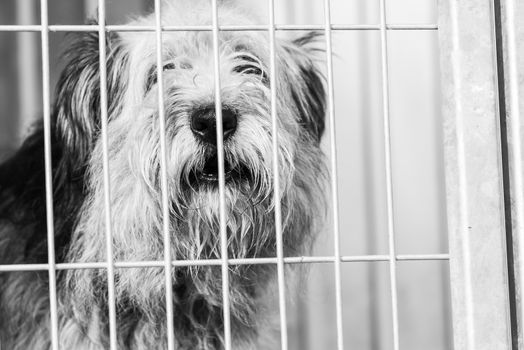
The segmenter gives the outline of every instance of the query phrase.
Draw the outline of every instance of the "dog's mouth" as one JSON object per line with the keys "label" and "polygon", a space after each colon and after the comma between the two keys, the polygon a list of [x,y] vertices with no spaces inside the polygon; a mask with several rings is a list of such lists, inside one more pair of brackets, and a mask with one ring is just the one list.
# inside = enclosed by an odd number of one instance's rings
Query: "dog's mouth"
{"label": "dog's mouth", "polygon": [[[205,160],[204,166],[200,169],[193,169],[190,174],[189,181],[191,186],[206,185],[204,184],[218,186],[219,177],[218,156],[215,152]],[[225,182],[227,183],[244,181],[248,181],[251,177],[249,169],[245,165],[241,164],[234,166],[226,159],[224,161],[224,168]]]}

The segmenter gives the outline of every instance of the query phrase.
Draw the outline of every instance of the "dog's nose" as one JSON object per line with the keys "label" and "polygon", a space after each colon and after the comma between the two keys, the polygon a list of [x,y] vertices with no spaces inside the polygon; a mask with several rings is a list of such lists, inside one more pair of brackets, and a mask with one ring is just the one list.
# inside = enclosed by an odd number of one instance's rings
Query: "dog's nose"
{"label": "dog's nose", "polygon": [[[216,145],[216,115],[214,106],[199,109],[194,112],[191,117],[191,129],[195,136],[204,142]],[[231,109],[223,107],[222,112],[223,140],[226,140],[233,135],[237,127],[237,113]]]}

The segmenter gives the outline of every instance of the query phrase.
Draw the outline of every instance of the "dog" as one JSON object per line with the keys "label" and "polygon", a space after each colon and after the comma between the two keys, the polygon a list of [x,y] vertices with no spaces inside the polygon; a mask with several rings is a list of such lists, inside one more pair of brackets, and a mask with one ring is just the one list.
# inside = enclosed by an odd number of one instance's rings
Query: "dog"
{"label": "dog", "polygon": [[[217,141],[213,60],[213,36],[211,31],[172,31],[163,33],[163,67],[157,67],[155,32],[107,32],[108,163],[113,252],[114,262],[164,261],[160,133],[165,132],[166,146],[170,241],[173,260],[221,259]],[[270,43],[268,31],[220,31],[219,42],[225,184],[224,188],[228,259],[276,257],[275,200],[280,202],[282,214],[283,250],[287,257],[304,255],[321,227],[326,207],[324,196],[328,173],[320,143],[325,127],[325,82],[319,67],[317,34],[310,33],[292,38],[277,38],[275,45],[276,76],[270,77]],[[58,82],[51,116],[52,174],[56,263],[90,263],[107,261],[104,210],[104,156],[101,129],[99,37],[95,31],[77,34],[66,55],[68,62]],[[44,143],[43,121],[37,123],[18,151],[0,165],[0,264],[47,263]],[[165,270],[161,267],[119,267],[114,270],[117,340],[119,349],[167,349]],[[224,349],[222,278],[220,266],[173,266],[172,275],[175,349]],[[109,349],[108,276],[105,268],[57,269],[58,340],[60,349]],[[2,350],[51,349],[49,274],[45,271],[0,272],[0,342]],[[229,265],[231,334],[233,349],[262,349],[272,312],[267,301],[276,284],[277,267],[275,263]],[[211,5],[208,0],[163,1],[163,25],[212,24]],[[234,1],[220,2],[219,17],[220,24],[254,24],[258,19]],[[280,198],[275,199],[272,138],[277,137]],[[277,134],[272,136],[271,85],[276,89]],[[166,129],[160,130],[158,94],[163,92]],[[156,25],[154,13],[134,20],[131,25]],[[164,90],[159,92],[156,69],[163,69]]]}

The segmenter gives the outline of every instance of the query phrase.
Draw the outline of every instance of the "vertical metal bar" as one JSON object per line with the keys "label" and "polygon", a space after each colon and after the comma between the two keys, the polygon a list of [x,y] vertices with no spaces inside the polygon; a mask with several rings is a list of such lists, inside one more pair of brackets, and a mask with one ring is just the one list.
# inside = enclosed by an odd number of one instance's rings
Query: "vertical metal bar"
{"label": "vertical metal bar", "polygon": [[507,139],[510,186],[512,229],[512,245],[508,245],[508,254],[513,253],[513,268],[516,296],[516,302],[515,309],[517,326],[514,330],[517,343],[513,347],[519,349],[524,347],[524,303],[522,298],[524,291],[524,185],[523,177],[524,171],[523,160],[523,152],[524,120],[521,112],[523,104],[524,80],[522,80],[524,70],[523,65],[518,66],[524,56],[524,47],[522,43],[524,36],[524,30],[523,21],[516,21],[523,18],[524,8],[521,2],[514,0],[502,0],[500,4],[502,21],[501,31],[504,39],[503,51],[505,70],[504,80],[505,82]]}
{"label": "vertical metal bar", "polygon": [[175,350],[174,335],[174,323],[172,279],[172,262],[171,251],[170,228],[170,220],[168,190],[167,171],[167,155],[166,128],[164,96],[163,67],[163,54],[162,49],[163,45],[162,36],[162,31],[161,0],[155,0],[156,38],[157,79],[158,93],[159,126],[160,140],[161,164],[161,180],[163,227],[164,255],[165,282],[166,294],[166,308],[167,334],[168,350]]}
{"label": "vertical metal bar", "polygon": [[[471,255],[469,247],[469,232],[465,232],[464,239],[463,253],[464,263],[464,302],[464,322],[467,326],[466,332],[466,336],[463,340],[464,344],[468,344],[467,348],[472,350],[475,343],[473,335],[473,308],[472,304],[473,298],[473,291],[472,293],[473,282],[471,274]],[[456,125],[457,141],[457,160],[459,169],[458,184],[458,190],[462,200],[460,206],[457,219],[460,227],[466,227],[467,223],[466,212],[467,214],[466,200],[467,196],[466,191],[467,182],[465,170],[465,163],[463,137],[464,128],[461,120],[458,120]],[[452,20],[452,24],[454,31],[452,34],[453,45],[458,46],[459,44],[457,17],[453,16]],[[458,74],[458,70],[454,70],[457,76],[454,75],[457,92],[460,90],[460,82],[461,78]],[[450,4],[453,14],[457,11],[454,1]],[[454,324],[455,336],[457,336],[456,327]],[[451,255],[456,256],[450,250]]]}
{"label": "vertical metal bar", "polygon": [[103,152],[103,169],[104,191],[104,206],[106,246],[107,271],[108,285],[108,296],[110,348],[113,350],[117,350],[116,312],[115,299],[114,264],[113,259],[113,247],[111,217],[110,190],[109,163],[108,154],[108,135],[107,131],[108,123],[108,93],[107,89],[106,42],[105,22],[106,22],[105,0],[98,0],[99,58],[100,82],[100,101],[101,123],[101,132]]}
{"label": "vertical metal bar", "polygon": [[383,126],[385,150],[385,166],[387,205],[388,235],[389,257],[389,267],[391,295],[392,320],[393,330],[393,345],[395,350],[399,349],[398,303],[397,288],[395,239],[394,222],[392,178],[390,127],[389,100],[389,85],[388,62],[386,17],[386,7],[385,0],[380,0],[380,24],[381,46],[382,85],[383,111]]}
{"label": "vertical metal bar", "polygon": [[518,334],[515,283],[515,268],[513,250],[513,239],[512,198],[510,178],[510,161],[508,137],[507,120],[506,95],[504,57],[503,30],[501,14],[502,9],[501,0],[493,0],[493,8],[495,52],[498,101],[498,110],[500,126],[499,131],[501,159],[501,168],[503,195],[505,221],[505,225],[507,276],[509,297],[509,311],[512,339],[512,350],[518,350]]}
{"label": "vertical metal bar", "polygon": [[212,11],[213,39],[215,98],[216,121],[217,143],[218,166],[219,174],[219,193],[220,227],[221,254],[223,305],[224,329],[225,350],[231,350],[231,335],[230,316],[229,281],[228,252],[228,240],[226,227],[225,196],[225,181],[224,154],[221,93],[220,74],[220,56],[219,51],[220,47],[219,36],[218,9],[217,0],[212,0]]}
{"label": "vertical metal bar", "polygon": [[441,63],[442,109],[444,128],[444,140],[448,225],[450,252],[451,293],[452,301],[454,345],[455,350],[506,350],[511,348],[511,334],[506,257],[503,196],[503,177],[501,165],[500,130],[497,98],[494,21],[491,1],[461,0],[444,0],[439,2],[439,34]]}
{"label": "vertical metal bar", "polygon": [[272,147],[274,194],[275,228],[276,239],[278,284],[279,298],[280,321],[281,337],[281,350],[288,350],[287,318],[285,292],[284,259],[283,248],[281,203],[280,196],[281,198],[279,171],[278,164],[278,135],[277,112],[277,107],[276,103],[277,99],[276,69],[275,24],[274,0],[268,0],[269,14],[269,25],[270,73],[271,115],[272,121]]}
{"label": "vertical metal bar", "polygon": [[335,118],[334,90],[333,59],[331,21],[330,4],[330,0],[324,0],[324,16],[326,48],[327,76],[328,84],[328,109],[330,125],[330,142],[331,164],[331,190],[333,210],[334,246],[335,263],[334,261],[335,273],[336,314],[337,330],[337,346],[338,350],[343,350],[344,346],[343,337],[343,329],[341,281],[340,237],[339,224],[338,177]]}
{"label": "vertical metal bar", "polygon": [[41,19],[42,69],[43,87],[42,85],[43,100],[44,138],[45,166],[45,182],[46,204],[47,242],[48,243],[49,287],[50,307],[51,329],[51,342],[53,350],[58,350],[58,318],[57,303],[56,280],[56,264],[54,240],[53,192],[52,173],[51,134],[50,95],[49,50],[48,5],[47,0],[41,0]]}
{"label": "vertical metal bar", "polygon": [[[377,195],[380,191],[375,175],[381,167],[375,159],[378,151],[377,138],[381,136],[376,132],[378,121],[371,117],[364,117],[361,123],[362,143],[358,146],[363,149],[363,190],[366,195],[364,213],[364,225],[366,234],[364,240],[367,252],[374,252],[381,245],[382,225],[377,219],[379,215],[377,207],[381,200]],[[354,77],[358,82],[358,105],[357,114],[365,116],[370,116],[374,114],[374,105],[378,99],[373,92],[375,84],[371,82],[376,73],[374,64],[370,64],[370,57],[375,56],[378,49],[370,38],[375,36],[373,32],[358,32],[356,39],[357,43],[356,47],[359,52],[357,56],[358,75]],[[382,307],[380,282],[381,278],[380,270],[382,264],[373,264],[365,264],[366,286],[368,304],[367,311],[369,317],[366,327],[379,336],[369,336],[369,349],[381,349],[388,340],[383,336],[385,327],[389,322],[383,315],[388,313],[387,308]],[[375,2],[365,1],[358,4],[355,15],[359,18],[368,18],[370,14],[374,13],[378,4]],[[348,2],[348,7],[352,6]]]}

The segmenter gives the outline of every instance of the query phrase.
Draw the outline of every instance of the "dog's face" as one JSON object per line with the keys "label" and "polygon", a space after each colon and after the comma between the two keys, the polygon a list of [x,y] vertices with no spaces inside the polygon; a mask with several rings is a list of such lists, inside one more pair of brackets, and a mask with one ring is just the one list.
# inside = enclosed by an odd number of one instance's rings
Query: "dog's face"
{"label": "dog's face", "polygon": [[[218,176],[214,72],[213,67],[213,47],[211,33],[186,33],[185,35],[165,34],[165,53],[163,71],[165,84],[164,89],[168,142],[168,175],[175,212],[181,214],[189,209],[206,208],[201,212],[215,213],[218,200]],[[259,203],[270,197],[272,186],[272,148],[269,68],[267,62],[267,46],[262,35],[243,35],[228,33],[222,36],[219,50],[221,67],[220,74],[226,186],[226,196],[228,206],[237,206],[239,199]],[[135,125],[142,133],[143,127],[158,125],[158,91],[154,47],[140,61],[149,60],[149,64],[140,75],[144,95],[139,97],[142,107],[140,113],[143,125]],[[300,132],[299,124],[288,111],[291,101],[291,95],[279,100],[286,114],[279,118],[279,162],[282,174],[291,175],[295,144]],[[160,131],[154,126],[150,135],[140,135],[150,140]],[[264,44],[265,48],[250,46],[256,42]],[[289,81],[279,86],[279,91],[287,85]]]}
{"label": "dog's face", "polygon": [[[317,145],[323,128],[321,95],[322,84],[311,62],[301,60],[305,50],[291,43],[277,46],[277,78],[272,81],[269,75],[269,45],[266,33],[223,33],[219,44],[222,111],[227,205],[238,209],[271,199],[273,182],[272,163],[272,123],[270,103],[270,84],[275,84],[278,98],[276,111],[277,115],[278,162],[284,191],[291,185],[296,154],[301,146]],[[212,33],[165,34],[163,65],[165,107],[168,147],[168,175],[174,212],[181,215],[188,210],[200,209],[201,216],[210,215],[209,220],[218,213],[218,177],[214,72]],[[136,51],[138,57],[131,58],[131,67],[136,63],[137,81],[131,85],[143,87],[129,104],[141,106],[134,112],[125,112],[122,118],[130,129],[126,133],[132,142],[141,147],[147,145],[150,150],[147,155],[156,159],[133,158],[139,162],[131,168],[137,169],[144,164],[156,163],[159,136],[158,93],[155,48],[146,41],[144,49]],[[158,163],[144,177],[151,180],[157,179]],[[138,122],[128,120],[128,116],[138,117]],[[158,184],[150,183],[151,187],[158,188]]]}

